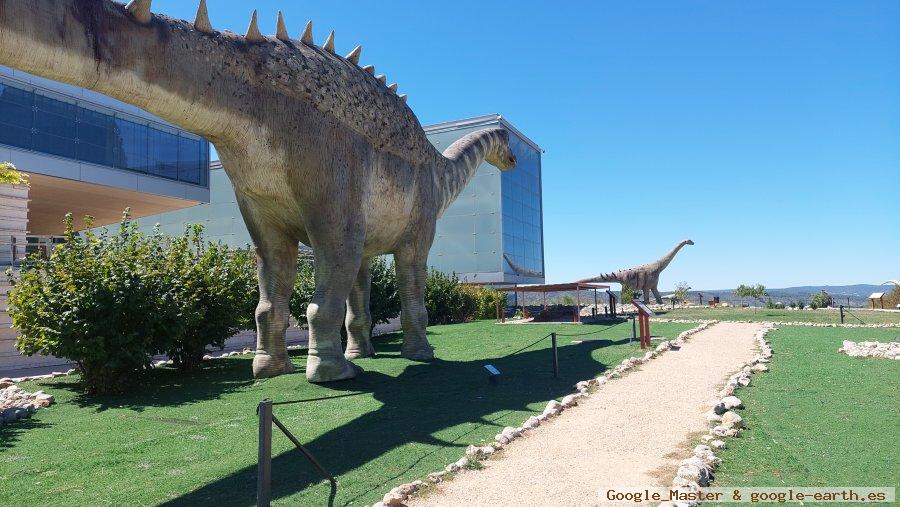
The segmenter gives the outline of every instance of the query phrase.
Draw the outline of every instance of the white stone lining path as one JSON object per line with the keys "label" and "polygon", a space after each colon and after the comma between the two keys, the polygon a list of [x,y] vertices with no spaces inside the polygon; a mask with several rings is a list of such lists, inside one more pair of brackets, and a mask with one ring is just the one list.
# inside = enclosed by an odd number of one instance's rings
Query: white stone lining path
{"label": "white stone lining path", "polygon": [[[727,322],[740,322],[766,324],[772,326],[790,326],[813,327],[850,328],[900,328],[900,322],[894,323],[882,323],[864,324],[846,323],[842,324],[836,323],[821,323],[802,321],[773,321],[751,320],[730,320]],[[674,319],[658,317],[649,319],[654,322],[683,323],[689,323],[708,322],[704,320],[694,319]]]}
{"label": "white stone lining path", "polygon": [[[669,478],[679,467],[679,459],[671,457],[680,451],[691,434],[709,431],[703,412],[719,402],[719,386],[729,374],[754,360],[755,336],[769,326],[757,323],[721,323],[710,329],[710,320],[638,358],[628,358],[611,371],[597,378],[577,383],[578,393],[549,403],[543,414],[530,418],[519,428],[505,428],[490,445],[470,446],[464,457],[422,480],[400,486],[390,491],[378,505],[599,505],[599,491],[604,487],[627,486],[671,486]],[[469,470],[473,461],[481,461],[482,470]],[[641,371],[623,377],[624,373],[642,365]],[[451,481],[444,481],[452,473],[458,474]],[[565,409],[567,415],[556,418]],[[684,346],[680,351],[666,352]]]}

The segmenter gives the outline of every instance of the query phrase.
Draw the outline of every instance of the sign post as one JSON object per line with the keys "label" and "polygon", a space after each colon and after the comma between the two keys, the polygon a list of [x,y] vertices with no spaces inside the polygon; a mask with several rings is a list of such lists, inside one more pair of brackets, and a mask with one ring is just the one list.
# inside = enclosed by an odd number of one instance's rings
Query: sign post
{"label": "sign post", "polygon": [[640,326],[640,338],[641,348],[644,349],[651,347],[650,340],[651,335],[649,318],[656,315],[654,312],[640,301],[635,298],[632,302],[638,312],[638,318]]}

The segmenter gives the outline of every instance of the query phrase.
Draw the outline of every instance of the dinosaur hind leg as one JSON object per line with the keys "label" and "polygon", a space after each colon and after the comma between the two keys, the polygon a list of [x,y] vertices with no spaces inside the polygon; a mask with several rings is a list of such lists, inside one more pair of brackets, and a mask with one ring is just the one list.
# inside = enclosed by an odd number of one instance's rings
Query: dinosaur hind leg
{"label": "dinosaur hind leg", "polygon": [[403,333],[403,343],[401,349],[401,356],[413,360],[426,361],[434,358],[434,351],[426,336],[426,329],[428,322],[428,316],[424,301],[425,286],[427,275],[427,247],[423,255],[414,245],[395,253],[395,263],[401,300],[401,322]]}
{"label": "dinosaur hind leg", "polygon": [[347,312],[345,321],[348,333],[347,347],[344,354],[347,359],[354,359],[360,357],[369,357],[374,355],[375,351],[371,342],[372,320],[369,304],[371,285],[370,260],[363,258],[359,271],[351,289],[347,302]]}
{"label": "dinosaur hind leg", "polygon": [[311,237],[315,254],[315,291],[307,310],[307,318],[309,326],[309,355],[307,359],[306,377],[310,382],[326,382],[346,379],[356,377],[362,370],[346,359],[343,353],[340,333],[345,314],[345,304],[360,267],[362,246],[361,241],[358,249],[345,247],[353,241],[341,242],[346,246],[332,245],[333,241],[316,242],[315,238]]}
{"label": "dinosaur hind leg", "polygon": [[652,287],[651,289],[657,304],[662,304],[662,299],[657,287]]}

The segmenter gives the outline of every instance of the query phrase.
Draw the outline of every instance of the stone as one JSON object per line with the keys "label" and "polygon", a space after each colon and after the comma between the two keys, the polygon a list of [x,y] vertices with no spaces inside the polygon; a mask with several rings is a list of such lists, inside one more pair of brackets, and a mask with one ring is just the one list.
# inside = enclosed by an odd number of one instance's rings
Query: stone
{"label": "stone", "polygon": [[713,423],[717,423],[721,422],[722,418],[723,417],[719,414],[715,413],[714,411],[709,411],[711,412],[707,412],[706,417],[707,422]]}
{"label": "stone", "polygon": [[731,410],[737,408],[742,408],[743,406],[742,401],[738,398],[734,396],[727,396],[722,399],[720,403],[723,405],[726,410]]}
{"label": "stone", "polygon": [[709,444],[712,448],[719,449],[725,449],[726,445],[724,441],[719,439],[715,439],[710,441],[709,440]]}
{"label": "stone", "polygon": [[545,414],[554,415],[558,415],[564,408],[560,402],[555,400],[551,400],[546,406],[543,412]]}
{"label": "stone", "polygon": [[715,427],[711,430],[711,434],[718,437],[735,437],[739,435],[739,430],[735,428],[730,428],[723,425],[720,425]]}
{"label": "stone", "polygon": [[720,396],[726,397],[731,396],[734,392],[735,390],[733,385],[727,385],[727,386],[723,388],[720,392]]}
{"label": "stone", "polygon": [[405,505],[406,497],[403,496],[397,493],[391,493],[389,492],[383,497],[382,502],[386,506],[401,506]]}
{"label": "stone", "polygon": [[577,400],[575,396],[573,395],[568,395],[564,397],[563,397],[561,401],[560,400],[561,405],[567,408],[572,407],[577,405]]}
{"label": "stone", "polygon": [[722,426],[729,428],[736,428],[738,429],[743,427],[743,420],[740,415],[732,411],[729,411],[722,415]]}
{"label": "stone", "polygon": [[759,363],[761,364],[756,364],[750,368],[752,371],[757,373],[770,371],[767,365],[763,364]]}
{"label": "stone", "polygon": [[707,434],[702,436],[701,439],[702,442],[707,443],[715,439],[715,437],[711,435]]}
{"label": "stone", "polygon": [[718,415],[720,415],[724,414],[727,410],[726,406],[722,403],[721,402],[716,404],[713,408],[713,412]]}
{"label": "stone", "polygon": [[0,381],[0,389],[4,389],[8,387],[12,386],[15,384],[10,380],[12,379],[3,379],[1,380]]}
{"label": "stone", "polygon": [[524,423],[523,422],[523,427],[527,429],[534,429],[540,426],[541,421],[536,417],[532,416]]}
{"label": "stone", "polygon": [[440,472],[435,472],[428,474],[427,478],[430,482],[434,483],[438,483],[442,482],[444,477],[447,473],[446,471],[442,471]]}

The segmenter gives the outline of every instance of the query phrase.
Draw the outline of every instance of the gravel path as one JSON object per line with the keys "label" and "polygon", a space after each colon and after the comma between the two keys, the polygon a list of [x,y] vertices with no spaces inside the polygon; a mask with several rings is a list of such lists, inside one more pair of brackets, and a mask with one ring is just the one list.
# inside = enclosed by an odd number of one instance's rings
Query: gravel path
{"label": "gravel path", "polygon": [[556,505],[577,506],[602,505],[598,493],[603,488],[622,486],[669,486],[679,460],[687,457],[686,444],[693,446],[696,433],[706,431],[708,427],[703,415],[710,408],[727,377],[754,356],[754,334],[763,324],[722,322],[694,335],[679,351],[669,351],[619,380],[608,383],[557,418],[550,420],[485,463],[484,469],[463,472],[451,481],[437,485],[423,497],[410,499],[410,506],[449,506],[472,505],[511,506]]}

